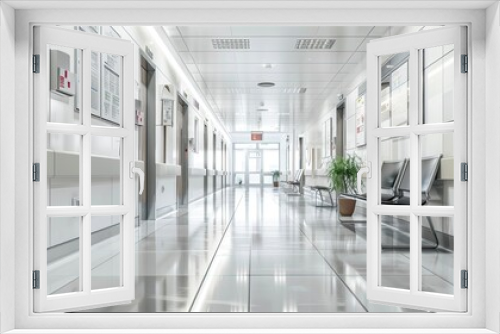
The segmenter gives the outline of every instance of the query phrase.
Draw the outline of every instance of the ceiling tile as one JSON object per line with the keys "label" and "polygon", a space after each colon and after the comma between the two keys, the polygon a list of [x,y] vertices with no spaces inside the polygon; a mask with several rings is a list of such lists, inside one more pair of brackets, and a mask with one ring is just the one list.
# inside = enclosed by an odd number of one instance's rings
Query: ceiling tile
{"label": "ceiling tile", "polygon": [[257,74],[249,73],[239,73],[238,76],[239,79],[245,81],[268,82],[287,82],[292,81],[296,82],[307,81],[317,81],[328,82],[334,77],[335,73],[293,73],[271,74],[263,74],[255,73]]}
{"label": "ceiling tile", "polygon": [[202,76],[204,80],[211,81],[226,81],[237,82],[238,80],[238,75],[235,73],[203,73]]}
{"label": "ceiling tile", "polygon": [[173,37],[179,37],[180,35],[180,34],[176,26],[163,26],[164,31],[166,32],[168,36],[172,38]]}
{"label": "ceiling tile", "polygon": [[370,34],[371,37],[379,37],[386,36],[390,27],[386,26],[376,26],[372,31]]}
{"label": "ceiling tile", "polygon": [[259,64],[267,63],[286,64],[307,63],[312,64],[316,63],[333,64],[345,63],[349,58],[353,52],[320,52],[316,51],[314,52],[240,52],[236,53],[238,63],[261,63]]}
{"label": "ceiling tile", "polygon": [[178,37],[180,38],[170,38],[170,40],[172,43],[177,52],[182,52],[189,51],[187,47],[182,38]]}
{"label": "ceiling tile", "polygon": [[189,52],[178,52],[179,55],[185,64],[191,64],[195,63],[194,59],[193,58]]}
{"label": "ceiling tile", "polygon": [[244,36],[248,37],[250,36],[254,37],[259,36],[276,36],[280,37],[285,36],[315,36],[318,27],[310,26],[231,26],[232,36]]}
{"label": "ceiling tile", "polygon": [[223,51],[219,52],[189,52],[196,63],[212,64],[216,64],[235,63],[236,61],[236,54],[233,52],[228,52]]}
{"label": "ceiling tile", "polygon": [[317,34],[319,36],[344,37],[365,37],[370,31],[372,27],[370,26],[333,26],[327,27],[329,26],[319,27]]}
{"label": "ceiling tile", "polygon": [[231,36],[231,28],[227,26],[178,26],[179,29],[183,37],[198,36],[208,36],[212,37]]}
{"label": "ceiling tile", "polygon": [[198,69],[203,73],[234,73],[238,72],[238,65],[233,63],[234,64],[204,64],[202,63],[197,65]]}

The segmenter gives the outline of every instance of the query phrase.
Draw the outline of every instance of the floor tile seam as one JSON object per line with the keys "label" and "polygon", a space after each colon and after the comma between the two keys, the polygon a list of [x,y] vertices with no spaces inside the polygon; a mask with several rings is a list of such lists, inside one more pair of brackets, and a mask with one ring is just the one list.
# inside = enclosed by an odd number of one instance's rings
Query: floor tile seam
{"label": "floor tile seam", "polygon": [[[311,243],[318,253],[321,256],[328,266],[330,268],[340,281],[358,302],[361,305],[365,312],[369,312],[368,308],[362,302],[358,297],[351,289],[343,279],[339,276],[337,271],[331,265],[326,259],[323,254],[318,250],[314,244],[310,241]],[[299,228],[302,233],[307,237],[303,231]]]}
{"label": "floor tile seam", "polygon": [[239,208],[241,203],[244,196],[240,196],[240,197],[237,204],[235,209],[232,214],[228,224],[226,226],[224,231],[210,262],[207,268],[198,288],[195,294],[192,302],[188,310],[188,312],[192,312],[192,309],[194,305],[204,283],[208,273],[216,256],[220,246],[221,245],[230,226],[232,225],[234,217],[236,213]]}

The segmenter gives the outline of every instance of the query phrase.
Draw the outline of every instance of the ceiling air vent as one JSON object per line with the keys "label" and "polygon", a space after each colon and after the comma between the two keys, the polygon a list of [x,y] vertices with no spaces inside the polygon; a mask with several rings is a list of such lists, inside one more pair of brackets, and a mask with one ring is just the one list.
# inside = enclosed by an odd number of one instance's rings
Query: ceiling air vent
{"label": "ceiling air vent", "polygon": [[250,40],[248,39],[226,38],[215,38],[217,39],[212,39],[212,44],[214,49],[219,50],[246,50],[250,49]]}
{"label": "ceiling air vent", "polygon": [[310,39],[299,39],[297,40],[295,45],[295,49],[300,50],[323,50],[332,49],[333,45],[334,45],[336,40],[335,39],[317,38],[312,38]]}

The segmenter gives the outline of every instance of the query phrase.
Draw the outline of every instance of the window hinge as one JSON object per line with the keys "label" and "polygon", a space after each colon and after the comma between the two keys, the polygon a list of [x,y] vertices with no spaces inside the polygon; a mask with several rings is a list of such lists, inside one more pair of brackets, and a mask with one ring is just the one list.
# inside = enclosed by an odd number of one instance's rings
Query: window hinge
{"label": "window hinge", "polygon": [[40,73],[40,55],[36,54],[34,55],[33,56],[33,73]]}
{"label": "window hinge", "polygon": [[466,270],[462,270],[461,273],[461,288],[463,289],[467,289],[468,287],[468,271]]}
{"label": "window hinge", "polygon": [[39,182],[40,180],[40,165],[39,163],[35,163],[33,164],[32,175],[32,180],[35,182]]}
{"label": "window hinge", "polygon": [[461,163],[461,181],[468,181],[468,164],[466,163]]}
{"label": "window hinge", "polygon": [[461,73],[468,73],[468,55],[463,54],[462,56],[461,54]]}
{"label": "window hinge", "polygon": [[39,289],[40,287],[40,271],[38,270],[34,270],[32,274],[32,288],[35,289]]}

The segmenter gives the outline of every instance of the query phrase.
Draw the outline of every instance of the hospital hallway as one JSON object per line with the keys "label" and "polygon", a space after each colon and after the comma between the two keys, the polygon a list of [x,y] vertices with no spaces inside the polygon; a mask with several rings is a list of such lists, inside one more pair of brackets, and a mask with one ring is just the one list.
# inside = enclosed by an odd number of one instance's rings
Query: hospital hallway
{"label": "hospital hallway", "polygon": [[[392,306],[370,303],[366,296],[366,223],[342,224],[337,220],[336,208],[315,206],[311,196],[295,196],[285,193],[281,188],[236,187],[220,190],[158,221],[143,221],[136,233],[136,299],[130,304],[93,309],[86,312],[343,312],[419,312]],[[425,291],[451,291],[452,253],[444,249],[423,250],[423,282]],[[404,288],[409,282],[409,250],[382,250],[382,282],[387,286]],[[387,222],[383,229],[383,244],[407,245],[409,234]],[[102,277],[111,266],[107,262],[92,270]]]}

